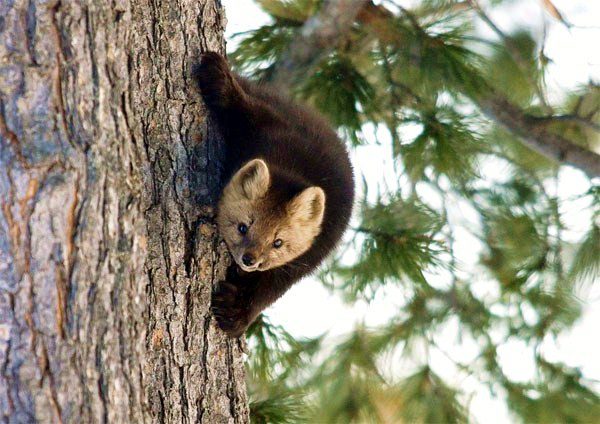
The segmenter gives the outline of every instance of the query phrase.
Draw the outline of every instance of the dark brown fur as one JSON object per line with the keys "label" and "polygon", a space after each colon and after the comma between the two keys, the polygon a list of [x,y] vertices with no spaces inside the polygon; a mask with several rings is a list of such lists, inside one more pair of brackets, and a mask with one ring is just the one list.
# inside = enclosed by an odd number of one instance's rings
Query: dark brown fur
{"label": "dark brown fur", "polygon": [[240,336],[260,313],[275,301],[297,281],[314,270],[338,243],[350,219],[354,193],[353,173],[346,149],[328,123],[315,113],[278,95],[266,87],[253,84],[234,75],[225,60],[219,54],[210,52],[203,55],[194,73],[205,102],[218,121],[226,143],[225,177],[228,182],[234,173],[250,160],[260,158],[267,164],[271,177],[270,188],[262,203],[270,208],[270,219],[277,221],[285,214],[285,206],[305,188],[319,186],[325,192],[325,209],[320,232],[307,251],[284,265],[263,271],[245,272],[234,266],[230,270],[226,281],[220,282],[213,295],[211,307],[220,327],[231,336]]}

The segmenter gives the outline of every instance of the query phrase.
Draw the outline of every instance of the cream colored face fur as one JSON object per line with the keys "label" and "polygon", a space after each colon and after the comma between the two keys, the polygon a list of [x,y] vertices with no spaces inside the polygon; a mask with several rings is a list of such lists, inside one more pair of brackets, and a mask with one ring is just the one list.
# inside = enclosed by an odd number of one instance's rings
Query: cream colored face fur
{"label": "cream colored face fur", "polygon": [[[262,271],[285,264],[307,251],[320,231],[325,205],[325,195],[322,189],[316,186],[308,187],[285,205],[284,214],[267,209],[265,200],[269,195],[269,188],[271,179],[269,169],[262,159],[254,159],[245,164],[232,178],[225,188],[219,204],[217,222],[220,230],[236,263],[245,271]],[[255,262],[249,266],[243,262],[243,255],[250,255]],[[246,235],[240,232],[240,223],[247,227]],[[281,246],[277,248],[274,244],[277,240],[281,240]]]}

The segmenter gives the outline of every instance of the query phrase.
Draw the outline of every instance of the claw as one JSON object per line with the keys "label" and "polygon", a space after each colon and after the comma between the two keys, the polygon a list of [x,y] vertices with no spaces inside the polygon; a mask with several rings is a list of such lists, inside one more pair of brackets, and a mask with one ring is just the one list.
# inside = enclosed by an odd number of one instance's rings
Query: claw
{"label": "claw", "polygon": [[234,92],[233,81],[229,67],[225,59],[217,53],[213,52],[208,52],[201,55],[200,63],[193,68],[192,73],[200,88],[201,94],[208,106],[223,106],[229,102],[229,98]]}
{"label": "claw", "polygon": [[243,333],[247,325],[249,314],[244,303],[243,292],[242,288],[227,281],[221,281],[215,288],[212,295],[212,300],[210,308],[219,328],[231,337],[237,337]]}

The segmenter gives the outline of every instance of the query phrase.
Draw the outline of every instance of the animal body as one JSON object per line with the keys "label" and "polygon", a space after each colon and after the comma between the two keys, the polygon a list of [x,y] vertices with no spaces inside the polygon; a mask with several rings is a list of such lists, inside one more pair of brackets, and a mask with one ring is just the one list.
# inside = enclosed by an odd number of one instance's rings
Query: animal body
{"label": "animal body", "polygon": [[240,336],[262,311],[276,300],[297,281],[314,270],[339,241],[348,223],[351,214],[354,192],[353,172],[346,148],[328,123],[318,114],[283,97],[267,87],[252,83],[233,74],[224,58],[216,53],[204,53],[194,72],[194,77],[199,85],[203,99],[217,120],[226,143],[225,150],[224,176],[226,183],[218,205],[217,224],[235,262],[230,268],[225,281],[220,282],[213,293],[211,308],[220,328],[233,337]]}

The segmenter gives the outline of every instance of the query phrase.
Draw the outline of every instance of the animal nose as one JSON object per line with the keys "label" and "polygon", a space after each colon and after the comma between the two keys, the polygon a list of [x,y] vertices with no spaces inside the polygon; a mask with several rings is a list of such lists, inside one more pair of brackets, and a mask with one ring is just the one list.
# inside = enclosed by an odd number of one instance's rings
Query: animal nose
{"label": "animal nose", "polygon": [[255,261],[252,255],[248,253],[245,253],[242,257],[242,261],[244,265],[248,266],[252,266],[255,262]]}

